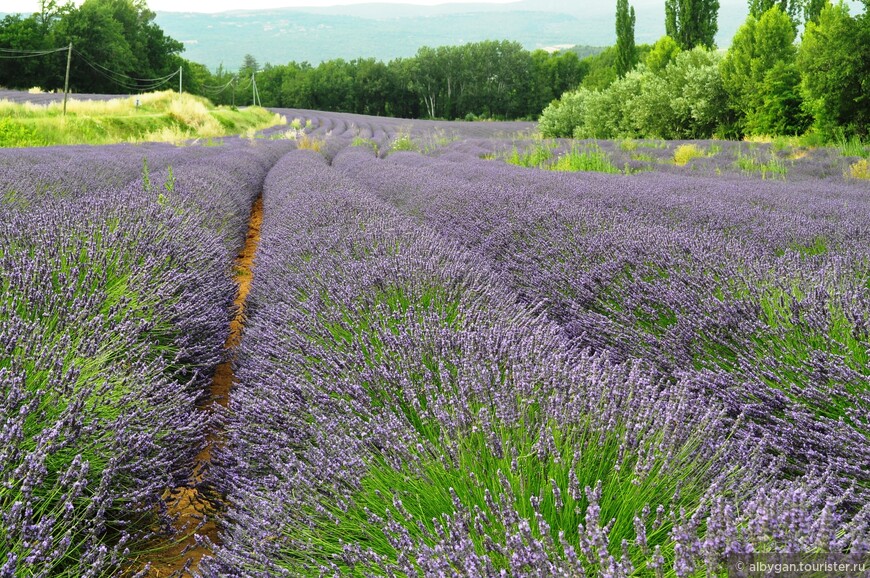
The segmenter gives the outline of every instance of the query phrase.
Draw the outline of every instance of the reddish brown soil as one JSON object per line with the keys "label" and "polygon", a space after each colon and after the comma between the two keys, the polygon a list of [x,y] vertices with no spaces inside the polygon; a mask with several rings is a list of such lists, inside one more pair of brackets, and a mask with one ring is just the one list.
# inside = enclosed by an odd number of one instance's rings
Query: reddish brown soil
{"label": "reddish brown soil", "polygon": [[[208,443],[197,457],[189,486],[169,489],[162,496],[170,514],[176,518],[175,531],[178,542],[155,544],[150,553],[140,559],[137,565],[140,570],[150,563],[150,569],[146,577],[159,578],[191,576],[198,567],[201,559],[212,554],[210,547],[197,543],[196,535],[207,538],[212,544],[219,544],[217,519],[222,509],[220,498],[200,488],[209,487],[203,483],[208,471],[213,449],[222,443],[222,432],[211,432],[208,437]],[[231,352],[241,341],[244,319],[244,309],[253,276],[254,257],[260,238],[260,229],[262,221],[262,198],[257,198],[252,209],[245,245],[235,261],[235,279],[238,285],[238,292],[235,301],[236,313],[230,324],[230,334],[224,346]],[[234,378],[232,363],[232,352],[227,360],[218,366],[210,387],[210,395],[206,403],[201,407],[202,411],[214,411],[214,404],[227,407]]]}

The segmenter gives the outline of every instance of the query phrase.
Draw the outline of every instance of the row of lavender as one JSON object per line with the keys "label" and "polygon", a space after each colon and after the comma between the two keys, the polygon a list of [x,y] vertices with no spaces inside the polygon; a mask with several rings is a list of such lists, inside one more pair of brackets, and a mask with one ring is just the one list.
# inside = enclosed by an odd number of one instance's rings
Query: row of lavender
{"label": "row of lavender", "polygon": [[698,178],[654,174],[625,177],[594,174],[555,175],[450,155],[435,159],[413,155],[394,155],[376,165],[361,151],[349,151],[336,159],[335,166],[407,213],[415,215],[447,237],[482,255],[518,293],[522,302],[545,303],[547,312],[575,347],[608,352],[618,359],[642,359],[670,380],[689,379],[696,388],[725,403],[732,416],[745,415],[760,443],[787,460],[784,468],[792,474],[815,468],[831,472],[836,485],[844,489],[856,484],[857,504],[867,504],[870,488],[870,200],[866,186],[825,183],[804,184]]}
{"label": "row of lavender", "polygon": [[76,147],[33,151],[3,151],[0,161],[0,387],[0,576],[115,576],[161,528],[160,497],[165,489],[186,483],[195,454],[203,446],[209,425],[196,407],[223,352],[235,291],[231,268],[233,256],[244,241],[248,214],[268,169],[288,146],[276,144],[252,146],[228,141],[223,147],[210,149],[157,146]]}
{"label": "row of lavender", "polygon": [[[724,368],[713,363],[714,352],[702,348],[701,367],[680,365],[693,350],[681,351],[653,324],[607,314],[657,312],[649,300],[664,290],[662,300],[701,282],[681,258],[706,242],[672,232],[692,207],[671,197],[667,212],[641,192],[650,184],[615,183],[623,200],[587,194],[579,204],[567,182],[523,180],[522,171],[488,169],[459,156],[438,161],[414,155],[378,160],[364,150],[347,149],[329,164],[318,154],[302,150],[284,157],[268,176],[264,192],[265,217],[245,336],[242,342],[218,475],[229,503],[221,549],[201,570],[211,576],[340,575],[454,576],[675,575],[722,571],[727,556],[756,551],[838,551],[860,558],[867,552],[868,516],[862,464],[812,455],[796,461],[797,447],[781,447],[790,422],[812,418],[822,446],[836,423],[861,461],[863,394],[843,386],[841,422],[804,410],[810,396],[776,395],[773,387],[755,390],[753,404],[745,403],[742,352]],[[712,394],[698,379],[726,379],[734,369],[731,391]],[[636,213],[641,239],[634,243],[626,220]],[[618,307],[638,284],[647,292]],[[701,302],[677,311],[682,316],[703,307]],[[720,265],[711,253],[702,271]],[[681,250],[662,262],[678,238]],[[774,397],[782,405],[764,417]],[[590,190],[615,184],[592,180]],[[685,348],[693,341],[680,326]],[[643,256],[631,262],[626,247]]]}

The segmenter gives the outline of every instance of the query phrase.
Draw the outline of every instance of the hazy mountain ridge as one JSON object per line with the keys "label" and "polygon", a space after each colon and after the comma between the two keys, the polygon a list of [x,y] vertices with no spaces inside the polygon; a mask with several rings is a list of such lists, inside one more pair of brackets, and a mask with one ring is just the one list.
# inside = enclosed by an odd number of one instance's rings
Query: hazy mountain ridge
{"label": "hazy mountain ridge", "polygon": [[[432,6],[375,3],[345,6],[232,11],[214,14],[158,12],[156,22],[172,37],[186,43],[185,57],[214,69],[221,64],[230,69],[238,67],[246,53],[252,54],[262,63],[282,64],[291,61],[318,63],[328,59],[371,57],[384,60],[415,55],[420,46],[453,45],[489,39],[518,41],[529,50],[567,44],[608,45],[615,43],[614,8],[605,3],[586,5],[545,0],[524,0],[507,4],[447,4]],[[662,0],[634,2],[637,13],[636,38],[638,43],[653,42],[664,33],[664,12]],[[741,0],[725,0],[720,10],[718,43],[726,46],[746,15],[746,4]]]}

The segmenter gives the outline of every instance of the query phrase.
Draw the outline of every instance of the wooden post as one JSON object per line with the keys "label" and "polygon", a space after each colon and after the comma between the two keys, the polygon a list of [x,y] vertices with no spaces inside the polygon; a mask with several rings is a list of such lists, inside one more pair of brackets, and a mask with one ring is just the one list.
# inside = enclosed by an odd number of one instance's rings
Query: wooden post
{"label": "wooden post", "polygon": [[66,114],[67,106],[67,101],[69,89],[69,80],[70,68],[71,64],[72,42],[70,42],[68,50],[68,54],[65,77],[64,99],[63,104],[63,116],[67,115]]}

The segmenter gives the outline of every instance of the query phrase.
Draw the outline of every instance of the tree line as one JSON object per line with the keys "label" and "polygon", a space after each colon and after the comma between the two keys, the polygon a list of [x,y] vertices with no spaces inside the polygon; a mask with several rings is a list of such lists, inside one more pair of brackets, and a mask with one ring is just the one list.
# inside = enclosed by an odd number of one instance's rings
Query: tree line
{"label": "tree line", "polygon": [[222,103],[248,104],[253,100],[252,74],[263,106],[314,109],[408,118],[496,118],[503,119],[536,118],[547,104],[580,83],[588,68],[573,52],[551,54],[542,50],[527,51],[518,42],[500,41],[482,41],[459,46],[421,47],[413,57],[396,59],[386,62],[370,58],[329,60],[314,66],[306,62],[264,66],[259,73],[255,57],[248,55],[238,73],[218,70],[211,84],[227,87],[211,98]]}
{"label": "tree line", "polygon": [[[719,0],[669,0],[670,33],[651,46],[633,47],[633,11],[625,0],[617,0],[617,46],[586,61],[591,69],[580,85],[546,107],[541,117],[541,129],[545,136],[591,138],[739,138],[749,135],[802,135],[810,132],[821,140],[854,137],[866,138],[870,132],[870,0],[864,0],[864,12],[853,17],[844,3],[833,4],[826,0],[749,0],[749,15],[724,54],[714,50],[715,18],[710,16],[704,25],[682,14],[716,13],[702,6]],[[804,29],[797,43],[799,26]]]}

